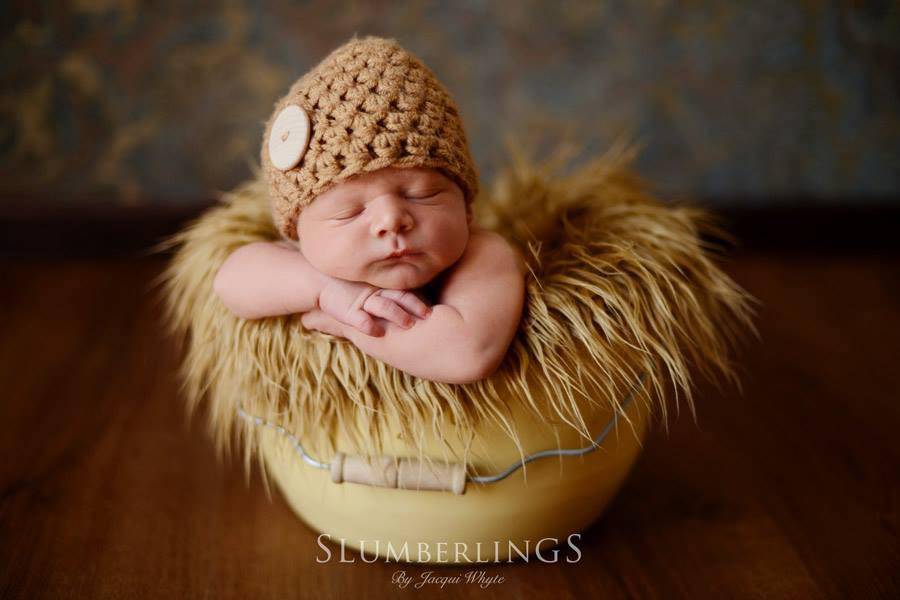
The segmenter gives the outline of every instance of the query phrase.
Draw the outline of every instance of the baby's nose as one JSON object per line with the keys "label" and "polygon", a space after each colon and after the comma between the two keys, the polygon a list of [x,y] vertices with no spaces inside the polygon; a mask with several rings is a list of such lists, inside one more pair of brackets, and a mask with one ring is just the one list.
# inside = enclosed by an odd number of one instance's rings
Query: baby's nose
{"label": "baby's nose", "polygon": [[409,212],[402,204],[402,200],[388,199],[379,206],[372,224],[372,231],[373,235],[380,237],[388,233],[397,233],[410,230],[413,224],[412,216]]}

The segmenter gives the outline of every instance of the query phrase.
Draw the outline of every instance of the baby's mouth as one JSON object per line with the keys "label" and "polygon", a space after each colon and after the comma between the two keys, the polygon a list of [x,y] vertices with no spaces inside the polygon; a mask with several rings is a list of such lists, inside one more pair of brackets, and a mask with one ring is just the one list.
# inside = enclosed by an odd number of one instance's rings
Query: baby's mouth
{"label": "baby's mouth", "polygon": [[403,250],[393,252],[384,258],[383,260],[392,260],[407,257],[415,256],[420,253],[405,249]]}

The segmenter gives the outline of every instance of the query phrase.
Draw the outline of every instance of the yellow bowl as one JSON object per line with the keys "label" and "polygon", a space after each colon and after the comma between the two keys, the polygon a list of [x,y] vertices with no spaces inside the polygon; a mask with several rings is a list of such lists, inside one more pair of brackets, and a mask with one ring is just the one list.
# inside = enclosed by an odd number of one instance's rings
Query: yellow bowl
{"label": "yellow bowl", "polygon": [[[317,469],[304,462],[284,435],[269,427],[260,432],[259,447],[270,474],[297,515],[320,535],[319,560],[362,560],[358,552],[392,561],[435,563],[471,563],[508,560],[527,556],[554,562],[580,558],[578,533],[598,518],[618,491],[639,454],[647,428],[647,410],[637,402],[630,402],[624,409],[603,441],[596,449],[583,455],[539,458],[496,483],[468,483],[464,493],[384,488],[355,483],[333,483],[328,470]],[[537,423],[521,404],[510,403],[525,455],[547,449],[580,448],[591,444],[568,426]],[[521,455],[507,434],[494,425],[479,428],[468,459],[469,474],[492,475],[521,460]],[[613,421],[614,413],[609,408],[585,407],[585,422],[595,438]],[[405,446],[387,433],[383,440],[386,452],[394,456],[410,456]],[[338,437],[337,447],[340,452],[355,453],[344,437]],[[438,461],[444,456],[434,442],[425,452]]]}

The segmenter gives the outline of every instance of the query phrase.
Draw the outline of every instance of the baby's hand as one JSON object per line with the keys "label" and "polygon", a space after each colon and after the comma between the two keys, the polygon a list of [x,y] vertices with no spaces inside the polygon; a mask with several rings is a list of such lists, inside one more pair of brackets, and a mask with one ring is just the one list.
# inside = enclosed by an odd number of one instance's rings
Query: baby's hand
{"label": "baby's hand", "polygon": [[414,322],[411,314],[424,318],[430,314],[430,308],[411,291],[382,289],[366,283],[349,281],[332,278],[319,295],[319,308],[340,322],[353,327],[370,336],[380,336],[384,334],[383,327],[374,321],[373,317],[380,317],[405,328],[413,327]]}

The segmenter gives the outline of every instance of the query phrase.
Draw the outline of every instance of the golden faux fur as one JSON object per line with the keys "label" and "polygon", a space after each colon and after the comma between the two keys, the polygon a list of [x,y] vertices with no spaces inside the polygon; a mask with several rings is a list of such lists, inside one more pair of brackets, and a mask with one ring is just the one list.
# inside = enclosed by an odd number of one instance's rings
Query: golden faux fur
{"label": "golden faux fur", "polygon": [[362,454],[380,454],[380,440],[389,423],[397,423],[403,438],[415,452],[429,430],[446,445],[446,432],[437,427],[441,416],[450,414],[460,440],[471,440],[480,422],[491,421],[504,429],[522,452],[515,424],[509,417],[508,401],[523,402],[543,423],[566,423],[589,439],[582,412],[586,401],[617,407],[643,376],[640,399],[667,422],[667,406],[683,397],[693,412],[691,371],[735,379],[729,353],[740,334],[753,329],[749,296],[714,264],[701,233],[717,231],[707,215],[698,209],[660,204],[629,169],[635,150],[620,145],[564,175],[565,150],[539,166],[512,150],[513,163],[475,203],[477,222],[502,234],[522,250],[529,264],[523,319],[502,366],[491,378],[467,385],[444,384],[418,379],[363,354],[347,341],[304,329],[297,315],[248,321],[232,316],[211,289],[214,276],[229,253],[248,242],[279,239],[270,212],[265,183],[260,175],[223,196],[219,203],[157,249],[176,249],[173,260],[158,281],[165,287],[168,329],[188,346],[181,375],[190,413],[206,397],[209,429],[221,451],[228,451],[233,432],[244,433],[244,459],[248,467],[257,439],[252,427],[235,427],[237,405],[289,428],[312,454],[325,460],[334,450],[335,433],[343,429]]}

